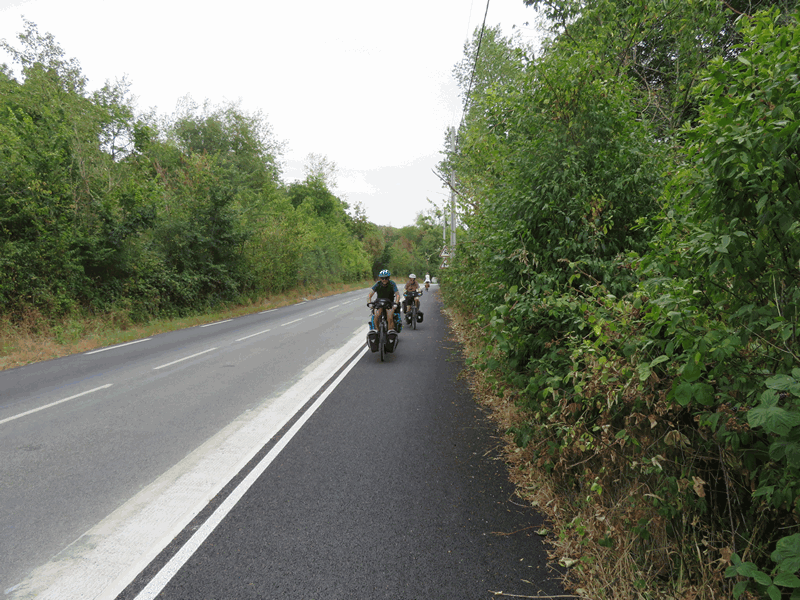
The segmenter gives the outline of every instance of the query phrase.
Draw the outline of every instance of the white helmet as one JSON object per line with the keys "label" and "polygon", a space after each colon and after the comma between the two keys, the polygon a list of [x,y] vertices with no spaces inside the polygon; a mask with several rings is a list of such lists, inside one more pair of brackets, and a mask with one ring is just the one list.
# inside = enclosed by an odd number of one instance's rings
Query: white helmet
{"label": "white helmet", "polygon": [[416,275],[412,273],[412,274],[409,275],[409,278],[412,279],[416,279]]}

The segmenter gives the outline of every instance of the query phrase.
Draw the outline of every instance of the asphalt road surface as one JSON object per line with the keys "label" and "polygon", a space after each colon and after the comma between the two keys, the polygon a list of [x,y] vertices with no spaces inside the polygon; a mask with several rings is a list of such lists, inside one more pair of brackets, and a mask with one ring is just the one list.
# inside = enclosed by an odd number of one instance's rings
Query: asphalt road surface
{"label": "asphalt road surface", "polygon": [[[425,320],[415,331],[404,327],[397,350],[384,363],[365,349],[366,291],[164,337],[145,352],[140,344],[126,347],[124,362],[106,358],[95,371],[82,359],[65,360],[57,370],[72,374],[66,384],[44,366],[0,380],[0,476],[0,551],[4,589],[9,598],[335,598],[462,599],[564,594],[538,535],[542,518],[515,498],[498,451],[498,436],[462,382],[456,343],[448,337],[435,287],[421,299]],[[90,393],[76,398],[65,396],[80,384]]]}

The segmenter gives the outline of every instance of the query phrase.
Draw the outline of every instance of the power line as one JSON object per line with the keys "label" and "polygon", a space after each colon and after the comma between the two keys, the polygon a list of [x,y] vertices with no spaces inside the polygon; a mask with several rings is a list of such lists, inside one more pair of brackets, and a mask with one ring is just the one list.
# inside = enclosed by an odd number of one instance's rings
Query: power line
{"label": "power line", "polygon": [[[456,225],[457,217],[455,193],[455,173],[451,170],[449,183],[450,191],[450,243],[448,247],[446,240],[446,227],[447,221],[445,217],[444,221],[443,238],[443,247],[441,255],[445,260],[442,264],[442,268],[447,267],[448,260],[455,255],[456,247]],[[472,70],[460,122],[464,120],[476,73],[489,8],[490,0],[487,0],[486,5],[483,22],[481,27]],[[457,127],[450,130],[450,143],[452,152],[456,152],[457,142]]]}
{"label": "power line", "polygon": [[489,8],[490,0],[487,0],[484,17],[479,36],[479,38],[474,61],[470,78],[470,81],[465,99],[461,120],[463,121],[468,105],[477,68],[486,22]]}

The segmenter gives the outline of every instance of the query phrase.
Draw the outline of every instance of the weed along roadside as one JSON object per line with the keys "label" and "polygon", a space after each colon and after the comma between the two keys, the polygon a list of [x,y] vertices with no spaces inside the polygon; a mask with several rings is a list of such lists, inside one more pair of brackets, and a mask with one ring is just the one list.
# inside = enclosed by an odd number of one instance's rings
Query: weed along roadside
{"label": "weed along roadside", "polygon": [[[560,477],[541,457],[540,451],[545,442],[525,444],[518,434],[529,426],[533,417],[519,401],[523,391],[504,381],[500,371],[485,368],[486,341],[483,332],[475,329],[473,320],[458,307],[448,306],[446,293],[443,311],[450,327],[459,341],[467,365],[464,376],[468,381],[476,402],[485,407],[503,437],[503,456],[509,467],[509,476],[521,501],[539,510],[553,527],[536,532],[545,537],[550,559],[564,568],[563,584],[576,595],[562,597],[621,600],[631,598],[672,600],[677,597],[710,600],[719,596],[703,594],[712,589],[710,583],[715,580],[717,587],[722,581],[722,571],[709,569],[707,580],[699,581],[688,579],[674,581],[670,579],[668,554],[680,552],[679,544],[667,536],[665,520],[650,506],[650,496],[640,482],[620,482],[617,490],[603,490],[599,484],[582,488],[574,486],[570,478]],[[671,595],[676,589],[682,589],[687,595]],[[643,565],[643,553],[653,558]]]}

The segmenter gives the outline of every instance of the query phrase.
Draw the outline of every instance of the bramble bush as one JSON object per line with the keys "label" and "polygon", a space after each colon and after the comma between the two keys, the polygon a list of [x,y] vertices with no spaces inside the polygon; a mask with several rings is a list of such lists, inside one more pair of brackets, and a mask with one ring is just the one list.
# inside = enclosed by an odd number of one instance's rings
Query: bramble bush
{"label": "bramble bush", "polygon": [[[693,107],[692,121],[665,137],[664,121],[656,126],[637,116],[640,93],[598,57],[596,35],[582,46],[574,27],[529,68],[532,88],[524,92],[499,86],[464,129],[462,151],[498,161],[485,177],[468,169],[480,159],[449,159],[463,168],[471,190],[484,194],[464,204],[468,230],[444,289],[452,302],[466,303],[487,341],[479,366],[496,373],[498,386],[511,386],[527,418],[511,431],[534,463],[553,474],[574,506],[594,506],[603,519],[593,530],[598,546],[630,550],[640,566],[659,564],[653,580],[673,589],[726,590],[734,596],[800,597],[800,380],[798,330],[800,291],[800,80],[800,44],[796,17],[776,9],[739,19],[725,39],[739,39],[694,73],[695,87],[679,91]],[[600,19],[605,28],[623,30],[623,25]],[[635,543],[624,538],[623,531],[635,533]],[[668,19],[653,31],[670,30]],[[592,536],[582,525],[583,542]]]}

